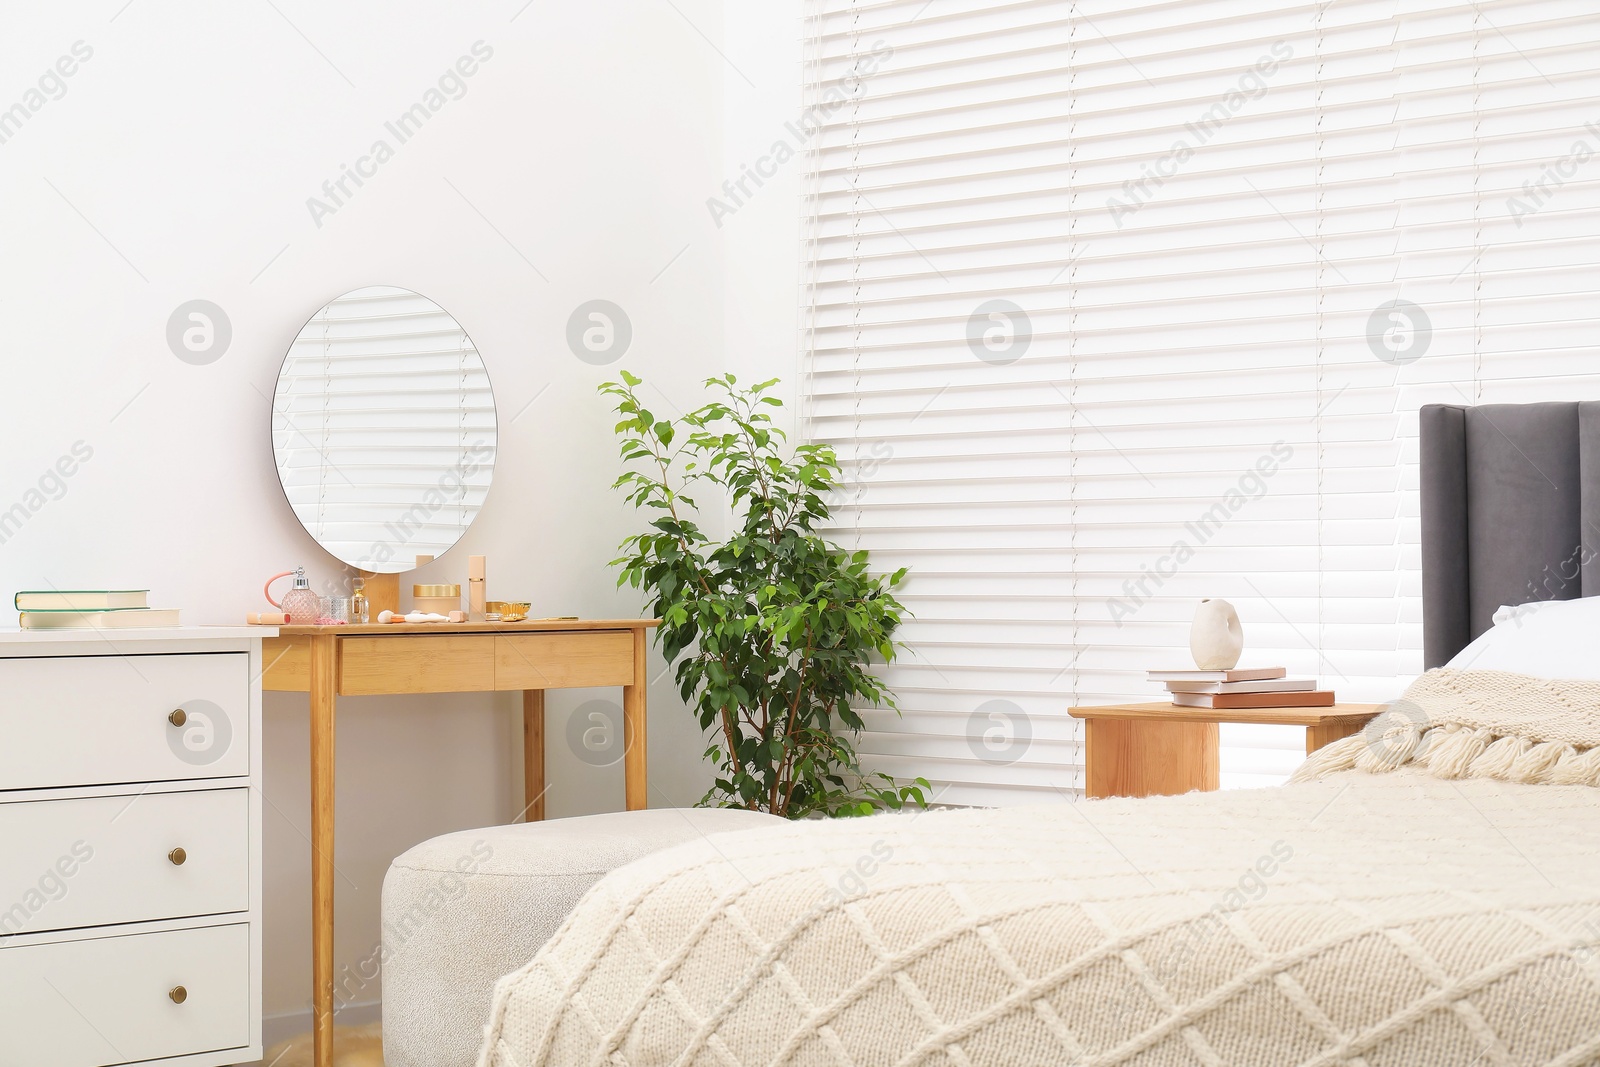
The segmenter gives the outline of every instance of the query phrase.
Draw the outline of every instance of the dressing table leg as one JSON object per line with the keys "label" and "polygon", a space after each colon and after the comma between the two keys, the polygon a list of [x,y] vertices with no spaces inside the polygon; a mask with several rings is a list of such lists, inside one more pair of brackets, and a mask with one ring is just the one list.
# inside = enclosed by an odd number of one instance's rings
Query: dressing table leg
{"label": "dressing table leg", "polygon": [[319,635],[310,638],[309,693],[310,698],[312,863],[312,919],[314,1004],[314,1046],[316,1067],[332,1067],[333,1037],[334,791],[336,675],[336,637]]}
{"label": "dressing table leg", "polygon": [[523,729],[525,776],[525,806],[523,813],[525,822],[542,821],[545,817],[544,793],[546,789],[545,779],[544,723],[545,695],[543,690],[523,690]]}
{"label": "dressing table leg", "polygon": [[648,807],[647,766],[646,691],[647,687],[647,650],[646,631],[644,627],[635,627],[632,633],[633,653],[632,657],[633,683],[623,688],[623,706],[625,761],[625,806],[627,810],[640,810]]}

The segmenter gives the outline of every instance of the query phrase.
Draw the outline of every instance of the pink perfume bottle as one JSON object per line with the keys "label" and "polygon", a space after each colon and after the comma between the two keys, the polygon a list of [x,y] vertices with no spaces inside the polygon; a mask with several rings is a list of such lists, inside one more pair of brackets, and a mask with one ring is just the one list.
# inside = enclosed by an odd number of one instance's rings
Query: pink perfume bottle
{"label": "pink perfume bottle", "polygon": [[292,572],[294,576],[292,587],[279,602],[272,599],[270,591],[271,582],[288,575],[291,571],[277,575],[267,583],[267,600],[288,616],[289,624],[310,625],[318,621],[320,605],[319,597],[310,589],[303,567],[298,567]]}

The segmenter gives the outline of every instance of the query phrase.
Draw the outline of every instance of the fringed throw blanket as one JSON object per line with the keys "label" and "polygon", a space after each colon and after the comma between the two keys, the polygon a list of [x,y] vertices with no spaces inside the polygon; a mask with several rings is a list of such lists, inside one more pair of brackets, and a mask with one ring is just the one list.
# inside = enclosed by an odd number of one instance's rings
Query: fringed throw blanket
{"label": "fringed throw blanket", "polygon": [[1488,777],[1517,782],[1600,786],[1600,682],[1539,679],[1505,672],[1438,669],[1419,677],[1402,698],[1387,705],[1362,732],[1325,747],[1305,762],[1290,781],[1306,781],[1337,770],[1356,769],[1378,774],[1410,763],[1440,778]]}
{"label": "fringed throw blanket", "polygon": [[[1435,674],[1414,690],[1416,745],[1403,730],[1344,746],[1354,768],[1375,748],[1389,773],[1342,770],[1279,789],[809,823],[709,838],[631,863],[600,882],[536,959],[498,984],[481,1060],[483,1067],[850,1065],[857,1067],[1187,1067],[1600,1065],[1600,788],[1542,783],[1594,748],[1596,688]],[[1449,760],[1429,735],[1452,741],[1466,731],[1473,737]],[[1549,775],[1524,759],[1546,744],[1565,747],[1538,754]]]}

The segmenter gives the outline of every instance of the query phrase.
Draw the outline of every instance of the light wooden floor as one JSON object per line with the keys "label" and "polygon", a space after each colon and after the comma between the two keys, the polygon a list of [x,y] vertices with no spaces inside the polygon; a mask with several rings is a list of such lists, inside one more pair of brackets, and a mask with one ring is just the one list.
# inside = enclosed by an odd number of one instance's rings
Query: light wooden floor
{"label": "light wooden floor", "polygon": [[[334,1026],[334,1067],[383,1067],[381,1036],[381,1022],[358,1026]],[[313,1035],[308,1032],[274,1046],[266,1051],[261,1067],[312,1067],[314,1060]]]}

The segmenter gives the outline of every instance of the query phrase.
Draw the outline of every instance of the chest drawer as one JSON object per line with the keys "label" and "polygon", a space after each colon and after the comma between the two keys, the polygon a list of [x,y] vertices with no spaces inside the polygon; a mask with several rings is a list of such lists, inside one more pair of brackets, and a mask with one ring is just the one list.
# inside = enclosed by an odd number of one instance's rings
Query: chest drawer
{"label": "chest drawer", "polygon": [[[0,949],[0,1005],[9,1020],[27,1020],[27,1025],[0,1025],[0,1064],[96,1067],[248,1046],[251,1033],[249,936],[246,924]],[[182,1004],[169,994],[181,985]]]}
{"label": "chest drawer", "polygon": [[248,910],[249,906],[249,789],[239,788],[0,804],[0,838],[5,859],[0,869],[0,917],[0,945],[4,935]]}
{"label": "chest drawer", "polygon": [[183,655],[147,655],[0,659],[0,790],[244,776],[249,774],[249,657],[241,653]]}

